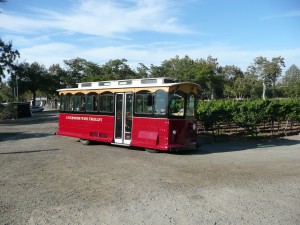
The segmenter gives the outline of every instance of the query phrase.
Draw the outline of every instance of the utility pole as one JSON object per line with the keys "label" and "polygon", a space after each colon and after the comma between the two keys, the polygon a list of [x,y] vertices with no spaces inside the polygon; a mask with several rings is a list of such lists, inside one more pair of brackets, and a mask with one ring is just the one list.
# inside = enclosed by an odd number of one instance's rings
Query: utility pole
{"label": "utility pole", "polygon": [[16,77],[16,95],[17,101],[19,101],[18,96],[18,87],[17,74]]}

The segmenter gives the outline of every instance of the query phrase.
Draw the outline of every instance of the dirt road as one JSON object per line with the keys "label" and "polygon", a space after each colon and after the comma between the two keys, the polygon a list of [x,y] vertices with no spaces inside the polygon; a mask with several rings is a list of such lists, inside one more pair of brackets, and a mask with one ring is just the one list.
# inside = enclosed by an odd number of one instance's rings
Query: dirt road
{"label": "dirt road", "polygon": [[108,145],[98,145],[84,146],[74,139],[53,135],[57,128],[57,111],[45,111],[30,118],[11,121],[0,121],[0,224],[103,224],[192,224],[300,224],[300,135],[269,142],[252,142],[224,143],[204,145],[196,151],[183,154],[152,154],[141,150],[124,148]]}

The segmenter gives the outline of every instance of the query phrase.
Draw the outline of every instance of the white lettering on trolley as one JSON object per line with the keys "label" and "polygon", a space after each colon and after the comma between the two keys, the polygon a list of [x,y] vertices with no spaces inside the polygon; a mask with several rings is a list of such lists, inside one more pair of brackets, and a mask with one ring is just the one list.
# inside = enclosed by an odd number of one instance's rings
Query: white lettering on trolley
{"label": "white lettering on trolley", "polygon": [[102,122],[102,118],[89,117],[77,116],[66,116],[66,119],[69,120],[85,121],[100,122]]}

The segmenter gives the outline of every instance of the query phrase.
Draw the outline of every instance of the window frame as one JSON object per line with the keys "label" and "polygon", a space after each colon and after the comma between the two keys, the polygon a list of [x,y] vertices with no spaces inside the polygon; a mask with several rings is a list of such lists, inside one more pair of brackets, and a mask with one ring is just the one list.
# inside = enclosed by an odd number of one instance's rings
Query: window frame
{"label": "window frame", "polygon": [[[171,92],[170,92],[169,96],[168,109],[169,107],[168,113],[169,111],[168,116],[171,118],[184,118],[186,114],[186,102],[187,94],[184,92],[180,90],[175,90]],[[182,101],[180,106],[176,100],[175,98],[176,96],[178,100],[181,96],[183,99]],[[173,101],[172,103],[173,98],[175,100],[174,104],[177,104],[176,109],[174,105],[174,108],[172,108]],[[182,111],[183,109],[183,113]]]}
{"label": "window frame", "polygon": [[[102,114],[106,114],[111,115],[109,114],[114,114],[114,108],[115,94],[113,92],[107,91],[102,93],[99,96],[99,113]],[[103,109],[104,104],[101,103],[103,103],[102,100],[103,98],[107,98],[108,97],[112,97],[109,102],[112,104],[109,107],[112,109],[109,111],[104,111]]]}
{"label": "window frame", "polygon": [[[94,92],[88,92],[90,93],[86,94],[86,112],[90,114],[97,113],[99,112],[99,100],[100,98],[98,93]],[[89,105],[89,99],[91,96],[91,102]],[[91,105],[91,108],[87,106]]]}
{"label": "window frame", "polygon": [[[190,92],[187,94],[186,103],[186,117],[195,117],[196,115],[196,109],[197,103],[196,105],[197,101],[196,96],[194,93]],[[193,114],[191,115],[192,114],[188,114],[189,110],[189,103],[191,102],[190,99],[193,95],[193,104],[192,108],[193,107],[192,111],[190,110]]]}
{"label": "window frame", "polygon": [[[153,93],[151,91],[147,90],[143,90],[136,92],[134,98],[135,96],[134,107],[134,114],[137,116],[152,116],[153,114]],[[138,102],[138,97],[136,96],[142,96],[142,111],[138,111],[137,109],[139,105]],[[148,108],[146,107],[151,107],[151,111],[146,112],[145,108]],[[149,98],[150,96],[151,101],[151,105],[148,104]]]}

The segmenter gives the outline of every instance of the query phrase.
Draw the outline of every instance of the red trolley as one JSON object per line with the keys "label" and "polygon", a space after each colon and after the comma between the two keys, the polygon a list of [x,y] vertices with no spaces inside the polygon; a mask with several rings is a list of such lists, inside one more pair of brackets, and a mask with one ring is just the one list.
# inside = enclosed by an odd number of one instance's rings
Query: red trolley
{"label": "red trolley", "polygon": [[187,82],[180,83],[171,78],[146,78],[144,79],[139,79],[108,81],[79,83],[77,88],[68,88],[58,90],[60,97],[60,107],[58,135],[79,138],[83,144],[87,144],[91,141],[95,141],[121,145],[141,147],[151,152],[160,151],[175,151],[183,149],[192,149],[196,148],[197,135],[196,122],[196,100],[200,90],[199,85]]}

